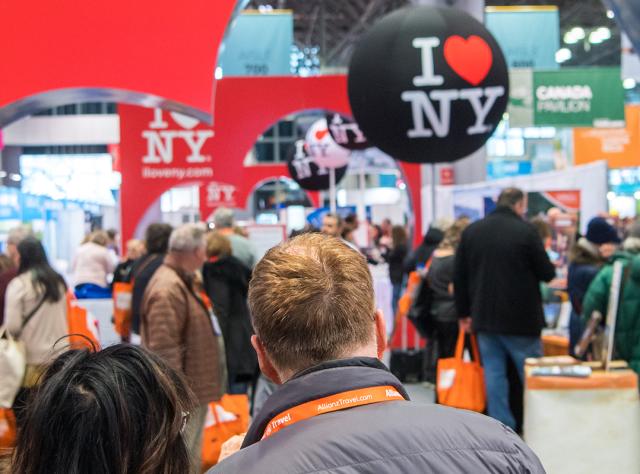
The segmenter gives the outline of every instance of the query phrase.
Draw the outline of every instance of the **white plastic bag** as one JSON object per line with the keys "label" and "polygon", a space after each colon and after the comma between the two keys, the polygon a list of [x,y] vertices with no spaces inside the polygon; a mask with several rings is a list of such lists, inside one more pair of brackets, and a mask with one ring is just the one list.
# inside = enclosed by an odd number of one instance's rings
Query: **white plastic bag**
{"label": "white plastic bag", "polygon": [[24,379],[26,368],[26,350],[23,342],[15,339],[11,335],[4,325],[0,330],[0,407],[7,408],[11,408]]}

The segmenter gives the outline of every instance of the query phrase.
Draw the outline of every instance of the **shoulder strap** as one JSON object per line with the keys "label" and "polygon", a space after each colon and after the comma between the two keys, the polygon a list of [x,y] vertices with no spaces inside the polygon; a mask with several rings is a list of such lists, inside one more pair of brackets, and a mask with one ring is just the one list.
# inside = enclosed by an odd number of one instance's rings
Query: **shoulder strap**
{"label": "shoulder strap", "polygon": [[32,309],[28,315],[23,319],[20,330],[17,335],[17,338],[21,338],[20,337],[24,329],[28,323],[43,305],[46,299],[46,292],[34,309]]}

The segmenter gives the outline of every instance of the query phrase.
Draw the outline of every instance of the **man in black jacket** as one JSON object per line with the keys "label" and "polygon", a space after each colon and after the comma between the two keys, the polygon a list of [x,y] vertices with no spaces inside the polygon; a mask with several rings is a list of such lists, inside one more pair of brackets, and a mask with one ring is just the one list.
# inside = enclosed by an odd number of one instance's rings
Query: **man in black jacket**
{"label": "man in black jacket", "polygon": [[469,226],[463,235],[457,252],[454,279],[456,304],[461,326],[468,330],[472,327],[477,334],[484,370],[488,401],[488,414],[515,429],[516,423],[509,406],[509,385],[506,366],[509,357],[516,366],[520,377],[524,380],[524,360],[529,357],[540,357],[542,353],[540,335],[545,322],[540,291],[540,282],[553,280],[556,271],[548,257],[536,229],[522,219],[527,209],[524,192],[515,188],[509,188],[500,193],[496,210],[484,219]]}
{"label": "man in black jacket", "polygon": [[254,418],[240,450],[213,468],[212,473],[248,474],[357,473],[543,473],[544,469],[535,455],[515,433],[500,423],[480,414],[434,405],[411,402],[403,386],[379,360],[385,349],[386,333],[383,315],[375,309],[372,279],[365,258],[338,239],[315,234],[305,234],[271,249],[255,268],[249,291],[249,304],[256,334],[252,339],[262,371],[280,386]]}

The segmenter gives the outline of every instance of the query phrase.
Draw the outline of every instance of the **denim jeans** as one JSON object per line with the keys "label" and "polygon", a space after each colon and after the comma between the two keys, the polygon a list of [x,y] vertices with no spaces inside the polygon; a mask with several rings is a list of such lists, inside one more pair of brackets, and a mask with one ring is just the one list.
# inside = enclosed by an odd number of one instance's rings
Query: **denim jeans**
{"label": "denim jeans", "polygon": [[520,379],[524,384],[524,362],[527,357],[542,357],[542,346],[540,337],[516,336],[479,332],[478,341],[484,372],[487,396],[488,415],[500,421],[511,428],[516,430],[516,422],[509,405],[509,384],[507,376],[507,357],[511,358],[517,368]]}

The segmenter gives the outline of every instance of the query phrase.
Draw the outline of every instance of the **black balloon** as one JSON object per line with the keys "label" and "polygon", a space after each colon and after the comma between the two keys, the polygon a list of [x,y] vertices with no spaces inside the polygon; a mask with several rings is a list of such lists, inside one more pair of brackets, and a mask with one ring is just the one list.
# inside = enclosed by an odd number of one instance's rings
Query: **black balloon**
{"label": "black balloon", "polygon": [[395,158],[403,161],[428,163],[451,162],[467,156],[482,147],[500,122],[508,102],[508,72],[503,54],[495,39],[483,25],[465,12],[447,7],[418,6],[404,8],[385,17],[368,31],[357,46],[350,63],[348,83],[349,98],[355,119],[370,142]]}
{"label": "black balloon", "polygon": [[[330,170],[326,168],[320,168],[309,155],[305,147],[305,142],[301,140],[294,145],[287,161],[288,168],[290,176],[299,184],[302,189],[313,191],[321,191],[330,189]],[[335,168],[336,185],[343,179],[346,174],[348,166]]]}
{"label": "black balloon", "polygon": [[341,114],[337,113],[329,112],[326,116],[329,131],[334,141],[339,145],[350,150],[364,150],[371,146],[357,124],[351,119]]}

